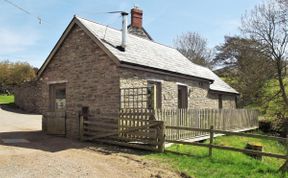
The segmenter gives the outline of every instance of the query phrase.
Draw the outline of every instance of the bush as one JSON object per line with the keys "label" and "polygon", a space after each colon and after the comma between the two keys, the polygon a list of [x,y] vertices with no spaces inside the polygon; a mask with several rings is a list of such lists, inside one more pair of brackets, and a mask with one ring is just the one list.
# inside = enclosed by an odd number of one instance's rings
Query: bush
{"label": "bush", "polygon": [[259,128],[262,132],[266,133],[273,132],[272,121],[271,119],[266,119],[266,118],[264,119],[259,121]]}
{"label": "bush", "polygon": [[273,123],[273,130],[274,130],[278,133],[279,133],[281,137],[285,137],[286,139],[288,132],[288,119],[285,115],[281,113],[277,113],[276,116],[276,118]]}
{"label": "bush", "polygon": [[259,121],[259,128],[262,132],[267,133],[278,134],[282,137],[287,137],[288,131],[288,119],[285,115],[281,113],[277,113],[275,117],[271,118],[264,117],[264,118]]}

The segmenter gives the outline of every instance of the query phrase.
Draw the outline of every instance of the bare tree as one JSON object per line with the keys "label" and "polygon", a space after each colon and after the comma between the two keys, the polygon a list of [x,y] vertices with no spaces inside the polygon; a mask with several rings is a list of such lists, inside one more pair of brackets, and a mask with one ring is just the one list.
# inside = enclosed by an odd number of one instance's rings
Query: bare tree
{"label": "bare tree", "polygon": [[287,8],[288,6],[288,0],[277,0],[280,5],[281,6],[283,7],[281,8]]}
{"label": "bare tree", "polygon": [[276,76],[280,87],[281,95],[285,105],[286,112],[288,108],[288,101],[287,94],[285,90],[284,78],[286,74],[287,45],[288,43],[288,27],[287,14],[284,14],[283,11],[282,4],[275,0],[273,1],[267,1],[262,4],[255,6],[254,9],[246,13],[242,18],[242,25],[241,29],[244,33],[249,35],[251,38],[259,43],[263,46],[262,52],[266,54],[272,61],[274,65],[276,71]]}
{"label": "bare tree", "polygon": [[174,44],[177,50],[180,52],[191,61],[196,64],[203,65],[201,66],[211,67],[212,51],[208,49],[207,44],[207,40],[204,38],[199,34],[195,32],[187,32],[179,36],[174,40]]}

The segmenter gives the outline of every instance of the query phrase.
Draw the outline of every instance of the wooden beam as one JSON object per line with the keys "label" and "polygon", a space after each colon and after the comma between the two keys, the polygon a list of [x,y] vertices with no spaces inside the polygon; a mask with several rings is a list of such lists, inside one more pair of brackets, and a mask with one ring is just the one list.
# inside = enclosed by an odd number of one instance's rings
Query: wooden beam
{"label": "wooden beam", "polygon": [[99,139],[101,138],[117,135],[123,133],[127,133],[143,129],[155,126],[159,123],[150,123],[150,124],[143,126],[131,128],[132,129],[122,130],[117,132],[105,133],[100,135],[96,135],[96,136],[90,138],[89,140]]}
{"label": "wooden beam", "polygon": [[[224,134],[227,135],[231,135],[247,137],[258,138],[266,139],[279,141],[286,142],[286,139],[281,137],[268,136],[268,135],[253,134],[237,132],[230,131],[218,130],[213,130],[214,133]],[[172,126],[166,126],[166,129],[186,130],[191,131],[195,131],[210,132],[210,129],[204,129],[188,127]]]}

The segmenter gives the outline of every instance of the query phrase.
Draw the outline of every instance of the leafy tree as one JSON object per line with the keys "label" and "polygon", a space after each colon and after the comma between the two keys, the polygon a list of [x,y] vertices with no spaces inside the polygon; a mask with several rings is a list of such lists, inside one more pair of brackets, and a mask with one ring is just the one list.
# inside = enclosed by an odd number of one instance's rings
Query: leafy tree
{"label": "leafy tree", "polygon": [[4,85],[5,84],[7,84],[9,80],[8,77],[9,76],[11,71],[9,61],[3,61],[1,62],[0,63],[0,87]]}
{"label": "leafy tree", "polygon": [[177,50],[180,52],[191,61],[196,64],[203,65],[201,66],[211,67],[212,52],[207,46],[207,40],[204,38],[199,34],[195,32],[187,32],[179,36],[174,40],[174,44]]}
{"label": "leafy tree", "polygon": [[218,74],[224,78],[230,85],[241,93],[240,105],[244,106],[253,103],[257,102],[262,91],[261,88],[271,76],[274,72],[272,67],[272,64],[268,57],[261,52],[262,46],[256,41],[249,39],[242,38],[238,37],[225,37],[225,43],[222,45],[216,47],[217,51],[216,57],[214,58],[214,62],[219,65],[226,67],[220,71],[226,70],[222,74],[218,72]]}
{"label": "leafy tree", "polygon": [[287,93],[285,89],[284,77],[286,76],[286,71],[287,61],[286,63],[287,55],[288,33],[288,21],[287,6],[279,1],[273,0],[275,1],[267,1],[261,4],[254,7],[254,9],[246,13],[242,18],[242,25],[241,29],[243,33],[248,35],[251,38],[259,43],[263,46],[262,51],[263,54],[267,55],[273,64],[273,67],[276,71],[275,77],[278,81],[281,95],[284,103],[284,109],[286,113],[288,109],[288,100]]}
{"label": "leafy tree", "polygon": [[17,63],[10,62],[6,60],[7,61],[0,61],[0,91],[3,90],[7,89],[5,88],[10,88],[13,86],[21,84],[27,81],[33,80],[34,79],[36,75],[35,71],[31,65],[25,62],[15,62]]}
{"label": "leafy tree", "polygon": [[18,62],[13,64],[12,65],[12,71],[11,71],[8,84],[13,85],[18,85],[27,81],[29,81],[35,78],[35,72],[32,66],[31,66],[27,63],[22,63]]}

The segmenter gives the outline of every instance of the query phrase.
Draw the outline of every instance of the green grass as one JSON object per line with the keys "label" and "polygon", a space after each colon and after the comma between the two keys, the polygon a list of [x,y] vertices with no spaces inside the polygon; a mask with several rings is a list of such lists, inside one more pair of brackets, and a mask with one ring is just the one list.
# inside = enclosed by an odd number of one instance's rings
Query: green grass
{"label": "green grass", "polygon": [[9,104],[14,103],[14,95],[0,95],[0,104]]}
{"label": "green grass", "polygon": [[[150,159],[156,159],[171,166],[174,169],[178,171],[197,178],[206,178],[210,177],[217,178],[242,178],[246,177],[253,178],[267,178],[284,177],[288,177],[288,174],[282,175],[278,171],[278,170],[284,162],[284,160],[267,157],[263,157],[263,160],[261,161],[256,160],[242,153],[240,153],[229,151],[213,149],[213,154],[212,158],[208,158],[208,148],[198,147],[194,146],[178,145],[173,145],[166,150],[169,150],[188,154],[190,155],[182,155],[170,153],[153,154],[146,156]],[[270,141],[259,139],[248,138],[233,136],[223,136],[215,139],[215,144],[235,147],[238,148],[244,148],[247,142],[258,143],[262,145],[265,152],[269,152],[276,153],[285,154],[285,150],[284,146],[279,143],[274,141]]]}

